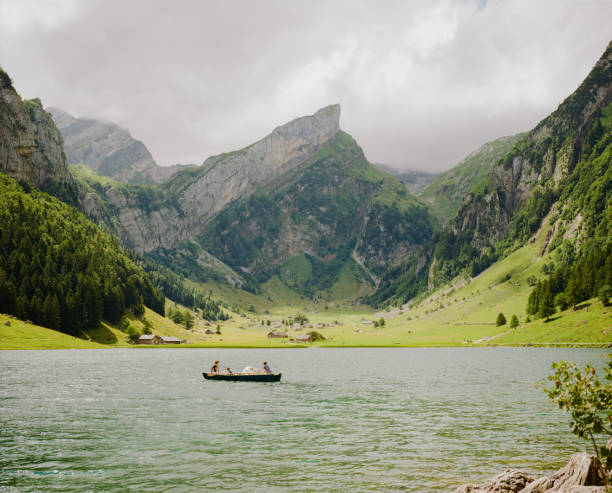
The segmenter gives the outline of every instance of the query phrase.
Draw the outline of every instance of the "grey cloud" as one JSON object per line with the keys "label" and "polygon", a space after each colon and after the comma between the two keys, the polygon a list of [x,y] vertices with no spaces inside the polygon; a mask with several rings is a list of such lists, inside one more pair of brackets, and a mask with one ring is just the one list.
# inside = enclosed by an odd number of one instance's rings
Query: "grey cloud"
{"label": "grey cloud", "polygon": [[0,5],[0,63],[11,74],[23,97],[41,97],[46,104],[60,107],[76,115],[108,119],[127,127],[135,137],[143,141],[160,164],[199,163],[210,155],[242,147],[264,136],[278,125],[330,103],[342,103],[342,126],[359,141],[371,161],[388,163],[399,168],[446,170],[485,141],[531,128],[577,86],[601,54],[610,38],[611,3],[563,0],[470,1],[394,1],[380,2],[357,0],[292,2],[282,1],[133,1],[104,0],[37,2],[30,0],[1,0]]}

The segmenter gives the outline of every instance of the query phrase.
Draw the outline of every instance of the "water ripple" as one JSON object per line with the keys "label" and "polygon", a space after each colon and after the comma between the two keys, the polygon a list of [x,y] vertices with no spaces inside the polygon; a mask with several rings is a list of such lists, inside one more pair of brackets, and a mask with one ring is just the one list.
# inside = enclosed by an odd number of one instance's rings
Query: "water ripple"
{"label": "water ripple", "polygon": [[[539,473],[559,467],[570,453],[585,448],[568,433],[567,418],[553,407],[535,384],[550,372],[550,362],[561,359],[604,364],[602,350],[496,349],[330,349],[315,351],[291,350],[193,350],[167,349],[159,351],[0,351],[0,491],[136,491],[141,492],[228,491],[315,492],[324,491],[451,491],[457,484],[490,476],[509,466]],[[237,368],[267,360],[284,372],[280,385],[203,381],[200,371],[216,359]]]}

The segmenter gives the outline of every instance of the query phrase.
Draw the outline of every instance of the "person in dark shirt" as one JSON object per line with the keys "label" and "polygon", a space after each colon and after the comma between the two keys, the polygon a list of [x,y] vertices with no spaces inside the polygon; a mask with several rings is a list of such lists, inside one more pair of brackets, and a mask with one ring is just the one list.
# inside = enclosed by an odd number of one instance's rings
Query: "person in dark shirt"
{"label": "person in dark shirt", "polygon": [[211,368],[210,373],[213,374],[218,374],[219,372],[219,361],[215,361],[214,365]]}
{"label": "person in dark shirt", "polygon": [[263,364],[263,368],[266,373],[271,374],[272,372],[272,371],[268,365],[266,361],[264,361]]}

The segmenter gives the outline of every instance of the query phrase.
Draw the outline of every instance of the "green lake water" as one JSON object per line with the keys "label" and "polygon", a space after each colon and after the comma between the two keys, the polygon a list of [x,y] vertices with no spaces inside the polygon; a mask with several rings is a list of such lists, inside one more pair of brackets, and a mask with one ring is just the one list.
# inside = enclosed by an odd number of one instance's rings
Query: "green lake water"
{"label": "green lake water", "polygon": [[[513,348],[396,349],[139,349],[0,352],[0,491],[101,491],[178,492],[186,491],[345,492],[396,491],[420,492],[451,491],[463,482],[486,479],[511,466],[536,474],[553,471],[565,463],[571,454],[587,447],[569,434],[568,420],[535,385],[550,372],[551,362],[566,359],[603,366],[607,350]],[[200,373],[217,359],[236,370],[268,360],[274,370],[283,371],[282,383],[240,383],[205,381]]]}

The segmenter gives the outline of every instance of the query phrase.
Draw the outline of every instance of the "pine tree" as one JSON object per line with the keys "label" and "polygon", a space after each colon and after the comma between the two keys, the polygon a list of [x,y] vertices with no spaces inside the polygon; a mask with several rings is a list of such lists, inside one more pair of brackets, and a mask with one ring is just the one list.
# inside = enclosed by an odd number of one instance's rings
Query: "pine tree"
{"label": "pine tree", "polygon": [[553,297],[549,289],[545,289],[543,295],[542,295],[538,312],[539,317],[545,317],[548,322],[550,316],[555,313],[555,307]]}
{"label": "pine tree", "polygon": [[609,306],[610,304],[610,300],[612,297],[612,288],[610,285],[606,284],[599,289],[598,296],[599,299],[604,306]]}
{"label": "pine tree", "polygon": [[519,325],[519,321],[517,316],[515,315],[513,315],[511,319],[510,327],[514,329],[518,327]]}
{"label": "pine tree", "polygon": [[558,306],[562,312],[563,311],[565,310],[569,307],[569,303],[565,294],[566,293],[560,292],[555,296],[554,301],[555,306]]}
{"label": "pine tree", "polygon": [[573,275],[570,276],[565,292],[567,298],[571,306],[575,308],[580,301],[578,294],[578,290],[576,284],[576,282]]}
{"label": "pine tree", "polygon": [[497,317],[496,324],[496,326],[502,326],[506,324],[508,322],[503,314],[504,313],[499,313]]}

